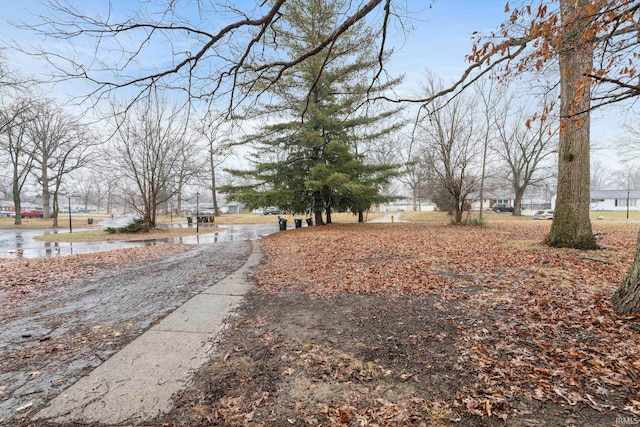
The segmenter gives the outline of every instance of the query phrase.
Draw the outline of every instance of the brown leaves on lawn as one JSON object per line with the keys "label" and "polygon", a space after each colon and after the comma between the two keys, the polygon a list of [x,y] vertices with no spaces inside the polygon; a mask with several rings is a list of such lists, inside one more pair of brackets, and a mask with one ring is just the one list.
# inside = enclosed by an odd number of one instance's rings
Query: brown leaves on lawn
{"label": "brown leaves on lawn", "polygon": [[[474,372],[477,382],[459,391],[455,405],[477,416],[506,418],[519,412],[512,404],[515,398],[569,406],[584,405],[599,411],[616,411],[640,416],[640,320],[638,316],[625,316],[615,313],[609,299],[626,274],[633,259],[637,229],[630,224],[610,225],[598,224],[601,250],[588,252],[550,248],[541,244],[549,230],[548,224],[518,222],[492,225],[488,228],[454,227],[441,224],[408,224],[340,225],[292,230],[263,239],[263,248],[270,261],[257,276],[258,283],[267,293],[295,288],[318,298],[334,297],[342,293],[377,294],[392,297],[403,295],[437,295],[444,310],[449,303],[466,314],[452,320],[462,336],[456,343],[459,353],[456,369]],[[330,416],[338,420],[357,418],[348,408],[333,408]]]}
{"label": "brown leaves on lawn", "polygon": [[149,262],[174,253],[184,251],[185,246],[177,244],[165,244],[94,253],[34,259],[0,259],[0,300],[5,305],[12,303],[19,303],[22,295],[34,292],[41,292],[49,290],[58,290],[65,285],[76,279],[94,276],[131,264]]}

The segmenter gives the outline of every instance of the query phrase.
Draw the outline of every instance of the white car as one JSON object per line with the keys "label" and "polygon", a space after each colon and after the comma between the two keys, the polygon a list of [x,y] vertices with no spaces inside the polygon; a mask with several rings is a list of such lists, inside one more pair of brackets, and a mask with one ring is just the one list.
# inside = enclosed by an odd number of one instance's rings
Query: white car
{"label": "white car", "polygon": [[545,220],[545,219],[549,220],[553,220],[554,215],[554,211],[552,210],[539,210],[534,213],[533,218],[533,219],[540,220]]}

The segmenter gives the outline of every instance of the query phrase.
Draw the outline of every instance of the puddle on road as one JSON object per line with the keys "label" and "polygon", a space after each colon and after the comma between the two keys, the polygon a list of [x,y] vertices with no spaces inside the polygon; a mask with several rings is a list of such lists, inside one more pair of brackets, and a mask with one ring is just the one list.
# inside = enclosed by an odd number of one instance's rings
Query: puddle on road
{"label": "puddle on road", "polygon": [[[68,232],[63,230],[0,230],[0,258],[36,258],[100,252],[119,249],[169,243],[170,244],[193,244],[197,245],[259,238],[278,231],[278,224],[237,225],[219,226],[220,232],[212,232],[208,225],[200,225],[201,234],[171,238],[136,241],[82,242],[41,242],[33,239],[37,236],[45,234]],[[176,223],[169,226],[180,228],[190,226],[186,224]],[[190,227],[194,227],[193,223]]]}

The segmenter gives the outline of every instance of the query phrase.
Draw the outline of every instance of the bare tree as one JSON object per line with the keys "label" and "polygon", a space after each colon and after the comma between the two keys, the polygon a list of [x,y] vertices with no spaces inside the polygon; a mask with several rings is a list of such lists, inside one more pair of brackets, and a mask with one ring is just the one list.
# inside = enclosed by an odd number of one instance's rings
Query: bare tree
{"label": "bare tree", "polygon": [[434,172],[434,160],[432,156],[432,152],[424,147],[424,141],[418,137],[416,132],[413,132],[409,135],[403,136],[393,144],[388,144],[388,146],[393,152],[395,158],[390,159],[394,162],[402,164],[402,173],[398,178],[399,181],[408,187],[411,192],[413,207],[414,211],[419,209],[420,199],[429,194],[429,190],[435,180]]}
{"label": "bare tree", "polygon": [[[380,70],[373,76],[377,80],[383,76],[382,67],[387,48],[387,30],[393,20],[404,13],[404,2],[388,0],[362,0],[344,3],[334,27],[328,34],[319,38],[303,52],[288,57],[285,49],[275,49],[272,55],[264,55],[263,46],[267,43],[282,44],[281,36],[270,32],[281,17],[288,0],[276,0],[243,7],[223,2],[188,2],[180,3],[170,0],[141,4],[139,9],[118,21],[110,9],[110,4],[99,12],[93,4],[90,12],[60,0],[48,0],[48,12],[39,16],[40,22],[32,25],[18,24],[73,47],[64,56],[59,50],[34,52],[42,56],[53,65],[59,79],[81,79],[93,83],[95,87],[94,95],[102,99],[121,87],[133,90],[135,99],[150,96],[155,89],[177,90],[189,98],[213,102],[224,96],[231,109],[256,90],[265,93],[289,70],[326,49],[330,50],[347,31],[374,11],[379,11],[378,53]],[[95,58],[70,55],[79,44],[95,47]],[[173,59],[156,66],[149,66],[159,49],[171,52]],[[211,16],[221,17],[224,23],[219,26],[211,26]],[[185,50],[173,48],[177,45],[190,47]]]}
{"label": "bare tree", "polygon": [[[35,116],[28,129],[29,136],[35,147],[33,172],[36,176],[41,186],[42,193],[43,215],[46,220],[53,212],[53,226],[57,228],[57,214],[59,210],[57,200],[64,176],[86,165],[90,159],[90,149],[97,144],[95,138],[91,138],[87,130],[87,125],[82,124],[75,118],[65,112],[51,100],[44,100],[33,105]],[[53,206],[49,205],[53,199]]]}
{"label": "bare tree", "polygon": [[186,137],[186,118],[178,112],[178,107],[168,107],[165,100],[155,98],[136,106],[130,115],[116,125],[113,150],[117,170],[123,179],[122,185],[127,202],[141,215],[145,229],[155,227],[158,206],[171,198],[178,190],[176,179],[182,160]]}
{"label": "bare tree", "polygon": [[487,86],[485,81],[477,83],[475,87],[477,95],[481,101],[480,105],[483,124],[481,131],[482,149],[482,162],[479,187],[479,198],[480,202],[479,211],[479,220],[483,222],[484,200],[484,192],[486,184],[486,176],[489,151],[490,146],[494,137],[494,128],[495,120],[491,119],[497,114],[496,109],[499,99],[504,92],[498,90],[492,78]]}
{"label": "bare tree", "polygon": [[509,178],[515,195],[513,215],[521,215],[521,204],[524,194],[528,187],[536,185],[548,177],[549,173],[545,168],[545,161],[557,152],[557,121],[552,119],[550,113],[551,105],[543,101],[544,106],[535,111],[547,111],[547,114],[541,117],[537,117],[536,112],[528,109],[523,105],[518,106],[513,98],[508,98],[503,105],[495,119],[495,128],[498,134],[498,142],[495,150],[498,156],[506,163],[509,173]]}
{"label": "bare tree", "polygon": [[219,210],[217,192],[218,185],[216,175],[220,167],[228,158],[231,154],[232,141],[229,138],[229,129],[224,127],[226,123],[222,117],[216,118],[209,112],[204,119],[200,122],[201,124],[197,129],[198,133],[203,137],[206,145],[208,177],[212,197],[214,214],[218,216]]}
{"label": "bare tree", "polygon": [[84,211],[88,211],[89,204],[94,202],[98,204],[98,212],[99,210],[98,194],[99,189],[97,183],[100,178],[97,178],[96,173],[85,169],[74,175],[74,184],[73,182],[74,193],[83,203]]}
{"label": "bare tree", "polygon": [[[479,173],[482,150],[481,132],[476,129],[476,117],[475,99],[460,96],[448,101],[442,100],[433,111],[430,111],[426,119],[419,125],[426,145],[432,151],[436,161],[435,173],[440,185],[446,192],[451,202],[450,209],[454,223],[462,223],[468,197],[470,193],[477,190],[479,183]],[[433,92],[438,89],[432,80],[428,91]]]}
{"label": "bare tree", "polygon": [[630,160],[640,160],[640,124],[634,122],[634,123],[625,124],[623,133],[616,142],[617,151],[620,158]]}
{"label": "bare tree", "polygon": [[11,191],[15,209],[15,225],[21,225],[21,192],[30,175],[33,165],[34,154],[35,148],[28,137],[28,128],[33,117],[30,113],[32,104],[30,100],[18,100],[5,107],[0,110],[0,149],[4,151],[8,159],[10,173],[11,175]]}
{"label": "bare tree", "polygon": [[640,164],[633,162],[625,162],[623,168],[613,171],[611,175],[611,184],[615,186],[615,189],[624,190],[635,190],[640,189]]}
{"label": "bare tree", "polygon": [[607,167],[603,162],[596,160],[591,162],[591,176],[590,180],[591,184],[591,190],[602,190],[607,188],[612,182],[613,174],[613,170]]}

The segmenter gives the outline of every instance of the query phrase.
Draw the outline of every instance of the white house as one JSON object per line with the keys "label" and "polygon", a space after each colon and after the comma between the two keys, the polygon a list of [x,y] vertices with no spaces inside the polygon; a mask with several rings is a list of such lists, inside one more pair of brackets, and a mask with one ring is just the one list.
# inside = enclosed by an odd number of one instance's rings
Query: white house
{"label": "white house", "polygon": [[[489,209],[496,204],[505,204],[511,206],[515,206],[515,195],[506,193],[500,194],[492,193],[488,193],[483,196],[483,202],[482,204],[484,209]],[[521,201],[521,209],[524,211],[533,211],[543,209],[550,209],[550,203],[544,199],[533,197],[526,195]],[[468,196],[468,200],[471,204],[471,210],[479,210],[480,206],[479,193],[472,193]]]}
{"label": "white house", "polygon": [[591,190],[590,195],[591,199],[590,210],[599,211],[625,211],[628,209],[634,211],[640,210],[640,190]]}

